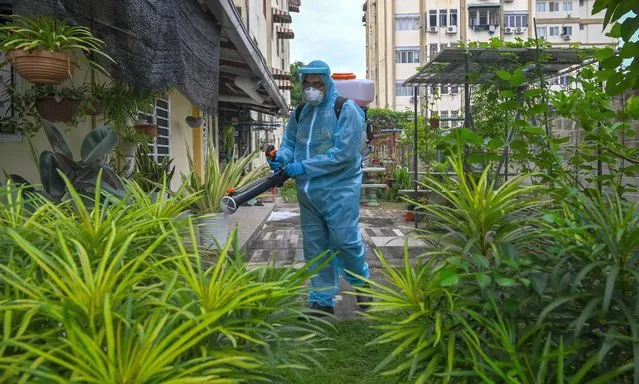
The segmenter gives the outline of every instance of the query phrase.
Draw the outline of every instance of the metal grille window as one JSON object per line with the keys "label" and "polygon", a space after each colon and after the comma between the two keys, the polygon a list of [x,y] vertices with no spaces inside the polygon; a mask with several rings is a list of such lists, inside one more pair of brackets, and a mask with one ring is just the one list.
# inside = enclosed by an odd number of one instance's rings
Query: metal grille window
{"label": "metal grille window", "polygon": [[429,45],[430,57],[431,61],[438,53],[438,44],[434,43]]}
{"label": "metal grille window", "polygon": [[[440,114],[440,118],[442,119],[446,119],[450,116],[449,115],[448,111],[441,111]],[[442,127],[449,127],[450,123],[449,121],[443,120],[441,124]]]}
{"label": "metal grille window", "polygon": [[448,13],[446,9],[442,9],[439,11],[439,15],[440,27],[446,27],[448,24]]}
{"label": "metal grille window", "polygon": [[562,35],[571,36],[572,34],[572,26],[566,26],[562,27]]}
{"label": "metal grille window", "polygon": [[398,96],[413,96],[414,94],[414,87],[404,87],[402,86],[403,80],[396,82],[396,91],[395,95]]}
{"label": "metal grille window", "polygon": [[395,16],[395,30],[397,31],[418,30],[418,16]]}
{"label": "metal grille window", "polygon": [[504,14],[504,26],[513,28],[522,27],[528,27],[528,14],[526,13],[517,14],[515,13]]}
{"label": "metal grille window", "polygon": [[563,11],[569,12],[573,12],[572,1],[567,1],[569,2],[563,2]]}
{"label": "metal grille window", "polygon": [[450,12],[450,26],[457,26],[458,24],[458,10],[456,9],[451,9]]}
{"label": "metal grille window", "polygon": [[451,85],[450,88],[450,93],[455,95],[458,94],[459,94],[459,86],[457,85]]}
{"label": "metal grille window", "polygon": [[440,87],[440,91],[442,95],[445,95],[449,93],[449,87],[446,85],[441,85]]}
{"label": "metal grille window", "polygon": [[395,49],[395,63],[419,63],[419,59],[420,53],[418,48],[412,48],[408,49]]}
{"label": "metal grille window", "polygon": [[552,36],[559,36],[560,32],[560,30],[558,26],[552,26],[554,27],[549,27],[549,35]]}
{"label": "metal grille window", "polygon": [[[9,89],[17,89],[17,76],[11,66],[6,60],[4,54],[0,52],[0,63],[4,63],[6,65],[0,67],[0,124],[10,126],[10,121],[14,118],[13,99]],[[0,2],[0,25],[4,24],[7,19],[3,16],[12,14],[11,2]],[[12,131],[7,132],[0,130],[0,141],[17,141],[21,140],[21,133]]]}
{"label": "metal grille window", "polygon": [[560,10],[560,4],[559,2],[555,2],[551,1],[550,3],[549,1],[549,11],[551,12],[555,12]]}
{"label": "metal grille window", "polygon": [[430,27],[437,26],[437,10],[430,10],[429,13],[429,25]]}
{"label": "metal grille window", "polygon": [[545,39],[546,37],[546,27],[537,27],[536,29],[537,37],[540,39]]}
{"label": "metal grille window", "polygon": [[[454,119],[459,118],[459,111],[457,110],[452,110],[450,113],[450,117]],[[456,127],[459,125],[459,121],[451,121],[451,127]]]}
{"label": "metal grille window", "polygon": [[165,158],[170,157],[170,105],[168,99],[162,98],[157,98],[155,104],[154,109],[152,114],[140,113],[140,117],[145,118],[151,122],[154,121],[158,126],[158,130],[157,135],[149,145],[150,154],[156,162],[161,163]]}
{"label": "metal grille window", "polygon": [[490,25],[498,25],[499,15],[499,8],[493,9],[475,9],[469,10],[469,25],[474,28],[483,27],[482,29],[486,29]]}
{"label": "metal grille window", "polygon": [[544,1],[537,1],[536,4],[536,11],[539,12],[545,12],[546,10],[546,2]]}

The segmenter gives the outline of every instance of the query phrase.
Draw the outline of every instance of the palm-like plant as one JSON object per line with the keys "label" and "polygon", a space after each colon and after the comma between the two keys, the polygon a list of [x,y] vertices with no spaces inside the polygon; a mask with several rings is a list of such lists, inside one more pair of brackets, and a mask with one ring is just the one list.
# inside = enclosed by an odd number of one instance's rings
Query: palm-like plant
{"label": "palm-like plant", "polygon": [[134,184],[128,185],[125,199],[116,199],[99,191],[99,183],[91,206],[68,184],[72,201],[57,203],[35,197],[33,214],[24,218],[24,212],[14,206],[25,202],[8,197],[16,195],[16,185],[0,186],[0,194],[10,204],[0,204],[0,317],[3,321],[0,337],[0,382],[53,382],[158,383],[162,382],[223,383],[267,381],[282,368],[302,368],[315,353],[315,343],[322,339],[322,329],[300,320],[304,304],[298,298],[306,293],[304,282],[311,274],[308,267],[276,273],[266,267],[248,271],[242,263],[229,259],[228,253],[233,241],[227,243],[212,263],[196,251],[190,254],[182,242],[181,230],[185,227],[194,232],[188,221],[178,220],[180,212],[193,203],[197,196],[136,200],[146,194]]}
{"label": "palm-like plant", "polygon": [[[40,49],[52,52],[62,52],[75,49],[81,50],[86,55],[98,55],[112,62],[115,62],[109,55],[104,52],[104,42],[94,36],[89,28],[82,26],[72,26],[66,21],[59,21],[51,18],[43,17],[32,18],[19,15],[5,16],[11,21],[0,28],[2,49],[6,52],[16,50],[31,51]],[[90,64],[106,73],[106,70],[93,60],[87,59]]]}
{"label": "palm-like plant", "polygon": [[463,158],[460,154],[448,159],[457,177],[447,177],[442,182],[431,176],[427,176],[423,179],[425,187],[430,189],[443,200],[442,204],[433,203],[416,205],[431,215],[432,231],[427,231],[424,236],[428,239],[438,244],[440,248],[430,255],[455,255],[461,252],[465,255],[476,254],[490,256],[493,248],[501,244],[510,244],[516,247],[529,248],[535,236],[533,229],[535,224],[531,219],[543,204],[544,200],[539,196],[541,187],[536,185],[522,185],[522,181],[531,175],[519,175],[498,186],[494,180],[490,180],[490,169],[486,168],[478,177],[465,172]]}
{"label": "palm-like plant", "polygon": [[239,188],[264,175],[269,169],[261,167],[246,171],[251,163],[259,154],[258,150],[234,160],[232,155],[230,160],[223,167],[220,163],[218,151],[214,147],[211,140],[209,142],[209,150],[206,155],[203,175],[199,177],[190,152],[187,152],[190,170],[188,175],[182,175],[182,180],[188,192],[193,193],[201,193],[202,196],[195,206],[196,211],[202,213],[218,213],[222,212],[221,205],[221,199],[228,194],[228,188]]}

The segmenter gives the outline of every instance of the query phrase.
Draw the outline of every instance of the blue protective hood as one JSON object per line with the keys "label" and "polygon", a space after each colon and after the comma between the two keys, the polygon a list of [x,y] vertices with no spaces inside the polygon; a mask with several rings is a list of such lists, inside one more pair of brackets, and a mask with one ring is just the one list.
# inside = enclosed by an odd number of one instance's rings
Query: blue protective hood
{"label": "blue protective hood", "polygon": [[330,66],[324,62],[320,60],[314,60],[305,67],[299,67],[300,79],[300,83],[304,81],[305,77],[310,74],[315,74],[320,75],[325,86],[325,96],[323,101],[318,105],[324,105],[333,100],[337,97],[337,92],[335,91],[334,82],[331,76]]}

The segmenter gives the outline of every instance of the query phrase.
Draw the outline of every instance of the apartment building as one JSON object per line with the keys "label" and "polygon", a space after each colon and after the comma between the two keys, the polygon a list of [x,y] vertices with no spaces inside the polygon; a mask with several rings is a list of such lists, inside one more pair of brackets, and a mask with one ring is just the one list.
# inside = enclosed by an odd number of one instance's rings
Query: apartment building
{"label": "apartment building", "polygon": [[[244,26],[264,57],[268,66],[277,82],[286,102],[290,107],[290,92],[293,86],[290,80],[290,41],[295,35],[290,25],[292,21],[292,13],[300,13],[301,0],[233,0]],[[236,142],[237,152],[242,153],[247,150],[251,150],[264,145],[272,144],[278,147],[284,132],[284,120],[282,116],[276,116],[258,111],[252,111],[245,121],[232,122],[236,129],[236,134],[239,138]],[[255,161],[255,165],[262,164],[266,160],[262,158]]]}
{"label": "apartment building", "polygon": [[[602,32],[604,14],[592,15],[593,0],[558,1],[536,0],[367,0],[363,6],[364,15],[362,19],[366,26],[367,58],[367,77],[376,83],[374,107],[388,107],[396,110],[413,109],[414,88],[400,86],[403,82],[446,47],[452,46],[459,42],[487,41],[491,38],[498,37],[508,41],[538,37],[546,40],[559,47],[575,44],[591,46],[603,46],[616,45],[616,40],[608,37]],[[462,90],[458,86],[442,85],[428,89],[431,109],[439,111],[441,118],[452,118],[462,116]],[[553,79],[558,86],[565,85],[568,78]],[[420,113],[425,113],[419,105]]]}

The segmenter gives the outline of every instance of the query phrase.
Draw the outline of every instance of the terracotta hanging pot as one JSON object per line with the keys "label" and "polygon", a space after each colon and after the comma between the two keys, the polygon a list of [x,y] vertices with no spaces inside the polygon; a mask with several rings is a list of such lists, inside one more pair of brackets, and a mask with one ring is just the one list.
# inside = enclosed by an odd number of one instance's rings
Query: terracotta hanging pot
{"label": "terracotta hanging pot", "polygon": [[75,58],[70,54],[63,52],[53,52],[42,49],[37,49],[32,51],[18,50],[9,51],[6,56],[14,69],[22,78],[32,83],[37,84],[57,85],[62,83],[73,76],[76,63]]}
{"label": "terracotta hanging pot", "polygon": [[39,115],[43,118],[51,122],[63,122],[68,123],[74,120],[78,112],[81,102],[79,99],[71,99],[63,98],[58,101],[52,96],[48,96],[36,100],[35,107]]}
{"label": "terracotta hanging pot", "polygon": [[138,124],[134,125],[134,127],[137,131],[141,132],[148,136],[153,137],[157,136],[158,125],[156,124]]}

